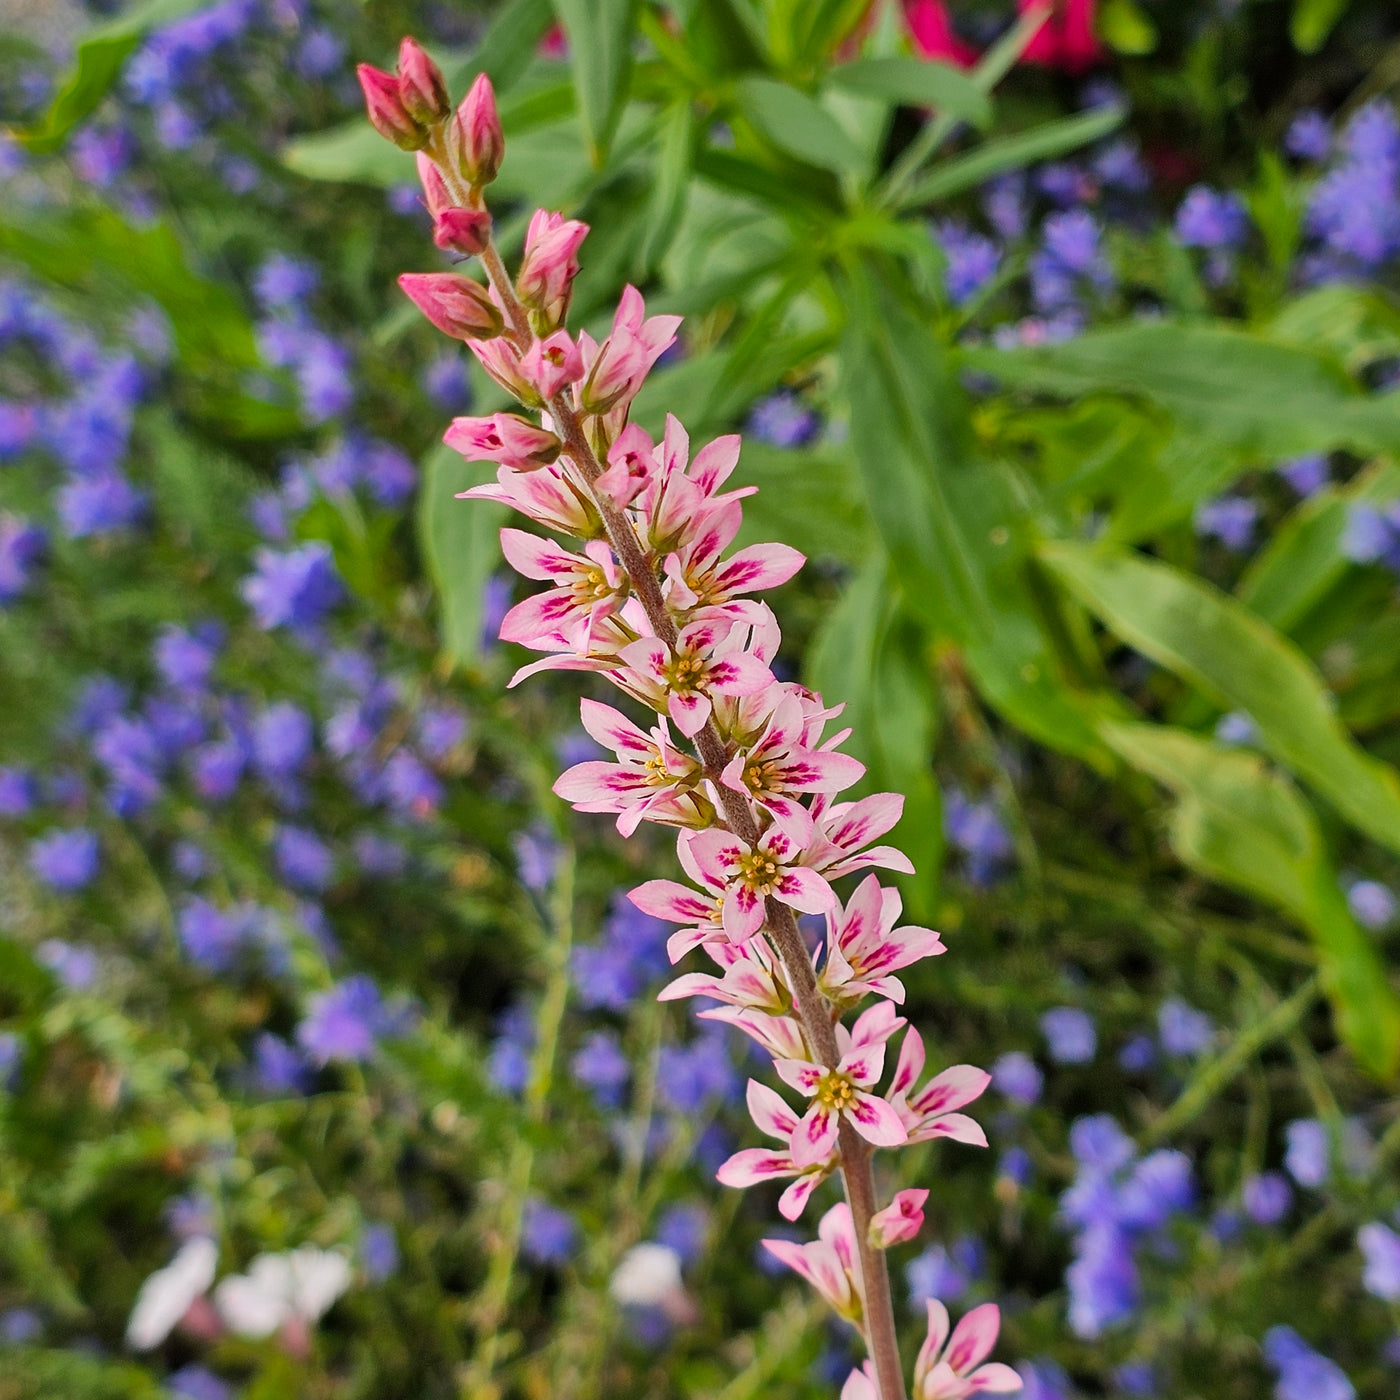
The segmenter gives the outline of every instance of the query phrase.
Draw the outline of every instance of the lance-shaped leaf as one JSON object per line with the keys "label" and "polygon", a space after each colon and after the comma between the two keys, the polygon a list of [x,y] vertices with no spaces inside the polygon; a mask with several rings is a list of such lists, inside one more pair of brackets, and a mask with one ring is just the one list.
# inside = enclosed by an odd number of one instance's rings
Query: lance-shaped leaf
{"label": "lance-shaped leaf", "polygon": [[1350,914],[1320,836],[1314,814],[1291,782],[1256,755],[1221,747],[1188,732],[1151,725],[1103,725],[1103,738],[1132,766],[1155,777],[1178,796],[1168,829],[1174,851],[1185,864],[1216,880],[1260,898],[1286,911],[1309,931],[1317,947],[1320,971],[1335,1012],[1338,1031],[1362,1066],[1378,1078],[1390,1078],[1400,1066],[1400,1005],[1377,951]]}
{"label": "lance-shaped leaf", "polygon": [[736,85],[740,106],[744,115],[758,131],[782,151],[811,165],[836,172],[859,172],[867,162],[864,154],[832,114],[815,99],[799,89],[769,78],[748,77]]}
{"label": "lance-shaped leaf", "polygon": [[591,163],[601,168],[628,94],[633,42],[640,0],[554,0],[555,13],[567,33],[581,120]]}
{"label": "lance-shaped leaf", "polygon": [[861,60],[833,68],[825,80],[830,88],[891,103],[934,108],[940,113],[984,127],[990,122],[992,111],[990,97],[977,81],[952,66],[905,56],[889,56]]}
{"label": "lance-shaped leaf", "polygon": [[1338,719],[1326,684],[1306,656],[1245,606],[1204,581],[1127,551],[1070,543],[1043,545],[1040,555],[1063,583],[1123,641],[1193,684],[1227,708],[1245,711],[1257,725],[1264,745],[1277,760],[1306,781],[1367,835],[1392,849],[1400,851],[1400,774],[1356,745]]}

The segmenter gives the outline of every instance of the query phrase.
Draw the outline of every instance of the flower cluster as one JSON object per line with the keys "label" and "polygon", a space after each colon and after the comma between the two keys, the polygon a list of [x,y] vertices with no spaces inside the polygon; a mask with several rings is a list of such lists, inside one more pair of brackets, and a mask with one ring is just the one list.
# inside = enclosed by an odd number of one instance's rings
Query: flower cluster
{"label": "flower cluster", "polygon": [[[730,487],[740,439],[724,436],[692,452],[686,429],[670,416],[660,443],[629,418],[631,405],[651,369],[676,339],[680,318],[647,315],[642,295],[629,285],[603,341],[564,327],[586,225],[543,210],[530,219],[521,266],[512,279],[495,248],[483,193],[505,155],[491,84],[483,74],[454,112],[438,69],[414,41],[405,39],[394,75],[362,65],[360,75],[373,125],[417,157],[439,248],[481,257],[486,285],[459,271],[403,275],[399,284],[436,328],[467,344],[486,372],[537,418],[505,413],[454,420],[445,440],[469,459],[497,462],[497,481],[462,494],[505,504],[571,545],[514,527],[501,531],[505,557],[522,576],[548,585],[506,613],[500,636],[543,654],[512,679],[561,668],[598,674],[652,715],[646,728],[606,703],[583,701],[583,726],[614,758],[579,762],[560,777],[555,790],[581,810],[613,814],[624,836],[645,820],[678,829],[677,855],[689,883],[651,879],[630,893],[639,910],[677,926],[667,945],[672,962],[703,949],[719,972],[681,975],[662,998],[701,996],[720,1004],[702,1015],[738,1027],[773,1057],[777,1074],[802,1100],[800,1108],[758,1081],[749,1086],[753,1119],[779,1146],[738,1153],[719,1172],[732,1185],[795,1177],[783,1198],[783,1214],[795,1219],[820,1181],[842,1170],[851,1204],[829,1211],[814,1244],[769,1244],[865,1335],[874,1379],[853,1378],[890,1400],[903,1393],[882,1249],[918,1232],[923,1192],[906,1192],[876,1211],[870,1151],[943,1137],[985,1145],[983,1130],[962,1111],[990,1082],[984,1071],[961,1064],[924,1080],[924,1042],[899,1014],[902,967],[945,950],[936,932],[900,924],[900,897],[871,871],[913,869],[901,851],[878,842],[900,819],[903,799],[887,792],[843,801],[865,770],[840,748],[850,731],[826,732],[841,710],[772,671],[781,636],[772,609],[750,596],[788,582],[805,561],[785,544],[753,545],[730,554],[748,489]],[[1020,1386],[1008,1367],[967,1374],[989,1351],[998,1324],[994,1307],[968,1316],[943,1354],[948,1319],[930,1313],[930,1335],[916,1380],[924,1400]],[[798,913],[825,919],[820,955],[813,957],[797,926]],[[887,1045],[904,1029],[897,1065],[882,1092]],[[843,902],[836,885],[855,874],[863,880]],[[848,1028],[841,1016],[870,1001]]]}

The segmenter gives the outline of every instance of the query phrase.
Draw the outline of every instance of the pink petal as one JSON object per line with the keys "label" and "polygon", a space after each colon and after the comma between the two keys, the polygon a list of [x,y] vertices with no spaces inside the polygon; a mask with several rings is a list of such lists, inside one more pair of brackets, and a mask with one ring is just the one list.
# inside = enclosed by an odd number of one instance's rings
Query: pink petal
{"label": "pink petal", "polygon": [[582,561],[554,542],[521,530],[508,527],[500,530],[500,541],[504,557],[516,571],[528,578],[539,580],[550,580],[573,574],[576,565]]}
{"label": "pink petal", "polygon": [[838,1203],[826,1212],[819,1224],[818,1231],[820,1239],[832,1248],[845,1269],[849,1272],[855,1271],[858,1248],[850,1206],[844,1201]]}
{"label": "pink petal", "polygon": [[657,681],[663,680],[669,656],[667,646],[655,637],[642,637],[619,648],[618,656],[630,668]]}
{"label": "pink petal", "polygon": [[789,1140],[798,1123],[798,1117],[788,1104],[770,1087],[752,1079],[748,1081],[747,1104],[751,1117],[758,1128],[767,1135],[785,1142]]}
{"label": "pink petal", "polygon": [[883,1071],[885,1046],[883,1044],[854,1050],[841,1058],[838,1069],[857,1085],[868,1087],[878,1081]]}
{"label": "pink petal", "polygon": [[926,1141],[944,1137],[970,1145],[984,1147],[988,1145],[984,1128],[973,1119],[961,1113],[949,1113],[920,1123],[910,1131],[910,1142]]}
{"label": "pink petal", "polygon": [[734,883],[725,890],[722,909],[722,926],[727,937],[733,942],[746,942],[760,931],[763,926],[765,914],[763,901],[757,893],[746,885]]}
{"label": "pink petal", "polygon": [[589,699],[581,699],[580,704],[580,715],[584,730],[599,743],[621,756],[628,755],[644,761],[657,752],[658,745],[625,715],[611,706]]}
{"label": "pink petal", "polygon": [[627,797],[633,794],[644,795],[651,788],[645,776],[632,769],[604,761],[589,761],[575,765],[559,776],[552,789],[556,794],[579,810],[598,812],[617,811]]}
{"label": "pink petal", "polygon": [[811,750],[803,750],[783,764],[781,779],[781,786],[790,791],[821,791],[831,793],[842,791],[858,782],[865,773],[865,766],[856,759],[848,755]]}
{"label": "pink petal", "polygon": [[886,833],[898,823],[903,811],[904,799],[902,795],[893,793],[877,793],[850,804],[828,828],[826,834],[833,844],[846,849],[855,849]]}
{"label": "pink petal", "polygon": [[994,1362],[983,1365],[968,1377],[974,1390],[981,1392],[1012,1393],[1022,1390],[1025,1384],[1022,1378],[1012,1367]]}
{"label": "pink petal", "polygon": [[717,694],[740,696],[756,694],[775,683],[775,678],[767,665],[751,653],[735,652],[713,661],[707,669],[707,682],[710,689]]}
{"label": "pink petal", "polygon": [[811,1166],[823,1161],[830,1156],[836,1145],[838,1136],[838,1115],[814,1102],[805,1114],[791,1140],[790,1147],[793,1162],[800,1167]]}
{"label": "pink petal", "polygon": [[685,737],[692,737],[704,728],[711,715],[713,708],[709,695],[699,692],[681,693],[672,690],[667,697],[667,712]]}
{"label": "pink petal", "polygon": [[708,618],[689,623],[679,634],[676,645],[676,653],[708,653],[728,638],[733,629],[733,624],[723,620]]}
{"label": "pink petal", "polygon": [[718,828],[712,828],[701,831],[684,834],[684,839],[678,839],[678,855],[684,869],[697,881],[718,889],[725,887],[742,857],[748,854],[749,847],[733,834]]}
{"label": "pink petal", "polygon": [[956,1374],[965,1376],[991,1353],[998,1335],[1000,1319],[998,1305],[987,1303],[972,1310],[961,1319],[953,1333],[944,1358]]}
{"label": "pink petal", "polygon": [[785,1219],[792,1221],[799,1218],[816,1187],[825,1179],[826,1173],[818,1171],[805,1171],[785,1189],[779,1199],[778,1208]]}
{"label": "pink petal", "polygon": [[657,994],[657,1001],[666,1002],[701,995],[724,1001],[731,1001],[732,997],[726,996],[720,979],[708,974],[693,973],[683,975],[670,983]]}
{"label": "pink petal", "polygon": [[813,1095],[827,1071],[825,1067],[804,1060],[789,1058],[776,1059],[774,1066],[780,1077],[787,1083],[809,1097]]}
{"label": "pink petal", "polygon": [[715,583],[718,590],[728,594],[755,592],[778,586],[792,578],[806,562],[805,556],[792,547],[777,543],[752,545],[738,551],[715,572]]}
{"label": "pink petal", "polygon": [[868,1141],[877,1146],[893,1147],[908,1142],[908,1133],[896,1110],[883,1098],[857,1091],[854,1096],[854,1104],[846,1111],[857,1131]]}
{"label": "pink petal", "polygon": [[690,469],[691,478],[707,496],[712,494],[730,475],[737,464],[740,452],[741,438],[736,433],[719,437],[708,444],[699,451]]}
{"label": "pink petal", "polygon": [[956,1065],[942,1072],[911,1098],[910,1105],[915,1111],[927,1115],[940,1114],[954,1108],[959,1108],[979,1097],[991,1083],[991,1076],[986,1072],[971,1065]]}
{"label": "pink petal", "polygon": [[878,1044],[882,1045],[906,1022],[900,1017],[892,1004],[882,1001],[874,1004],[859,1017],[852,1028],[852,1047],[857,1048]]}
{"label": "pink petal", "polygon": [[767,1180],[788,1178],[797,1174],[797,1169],[787,1153],[755,1148],[738,1151],[719,1167],[715,1177],[721,1184],[735,1188],[747,1188]]}
{"label": "pink petal", "polygon": [[840,1400],[879,1400],[876,1384],[868,1373],[869,1362],[860,1369],[851,1371],[840,1393]]}
{"label": "pink petal", "polygon": [[917,1080],[922,1073],[925,1062],[925,1052],[921,1036],[918,1031],[911,1026],[906,1032],[901,1048],[894,1077],[889,1091],[891,1097],[902,1092],[906,1092]]}
{"label": "pink petal", "polygon": [[651,880],[631,890],[628,897],[643,912],[672,922],[685,923],[706,921],[713,910],[713,904],[688,887],[670,880]]}
{"label": "pink petal", "polygon": [[572,645],[571,629],[587,614],[580,611],[571,590],[551,589],[530,596],[512,607],[504,616],[499,631],[500,639],[536,649],[549,649],[555,635],[566,635]]}
{"label": "pink petal", "polygon": [[944,1304],[936,1298],[930,1298],[926,1300],[927,1314],[927,1333],[916,1359],[915,1370],[915,1390],[921,1394],[923,1390],[922,1379],[938,1360],[948,1334],[950,1323],[949,1315]]}
{"label": "pink petal", "polygon": [[827,880],[815,871],[805,866],[792,866],[785,869],[777,886],[777,897],[784,903],[805,913],[817,914],[826,912],[836,901],[836,897]]}

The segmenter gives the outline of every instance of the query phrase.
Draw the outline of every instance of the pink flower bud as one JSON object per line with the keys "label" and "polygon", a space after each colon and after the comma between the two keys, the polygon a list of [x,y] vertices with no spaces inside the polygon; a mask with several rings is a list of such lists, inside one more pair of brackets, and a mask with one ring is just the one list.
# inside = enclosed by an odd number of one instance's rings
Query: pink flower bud
{"label": "pink flower bud", "polygon": [[897,1193],[890,1205],[873,1216],[869,1225],[869,1241],[876,1249],[884,1249],[915,1237],[922,1226],[924,1217],[922,1207],[929,1194],[927,1189],[910,1189]]}
{"label": "pink flower bud", "polygon": [[487,340],[499,335],[503,327],[502,314],[483,286],[467,277],[452,273],[402,274],[398,280],[401,287],[432,324],[451,337],[467,340]]}
{"label": "pink flower bud", "polygon": [[377,131],[400,148],[409,151],[422,149],[430,138],[427,129],[410,114],[403,102],[398,78],[366,64],[357,66],[357,75],[365,97],[369,119]]}
{"label": "pink flower bud", "polygon": [[523,260],[517,280],[517,292],[524,304],[537,314],[537,320],[551,330],[561,325],[567,315],[573,281],[579,270],[576,254],[581,243],[589,230],[587,225],[544,210],[536,210],[528,229]]}
{"label": "pink flower bud", "polygon": [[493,88],[488,75],[481,73],[456,112],[449,134],[451,158],[469,184],[476,188],[486,185],[495,179],[504,155],[504,139],[496,106]]}
{"label": "pink flower bud", "polygon": [[490,460],[514,469],[527,471],[554,463],[562,449],[562,443],[555,435],[513,414],[499,413],[488,418],[463,417],[455,418],[444,436],[444,442],[468,461]]}
{"label": "pink flower bud", "polygon": [[545,402],[522,370],[520,354],[509,340],[502,336],[487,340],[469,340],[468,345],[487,374],[514,398],[533,408],[542,408]]}
{"label": "pink flower bud", "polygon": [[604,414],[620,405],[625,407],[635,396],[655,362],[674,342],[682,318],[675,316],[646,317],[643,299],[634,287],[628,285],[624,290],[609,338],[599,347],[580,394],[581,407],[589,414]]}
{"label": "pink flower bud", "polygon": [[456,207],[455,203],[438,168],[432,159],[424,151],[419,151],[416,156],[417,169],[424,192],[424,201],[429,212],[435,219],[444,209]]}
{"label": "pink flower bud", "polygon": [[424,125],[436,125],[451,115],[450,99],[442,72],[421,46],[412,37],[405,37],[401,43],[398,60],[398,77],[401,99],[410,116]]}
{"label": "pink flower bud", "polygon": [[566,331],[559,330],[542,340],[536,339],[521,361],[520,368],[523,375],[529,379],[544,400],[550,400],[565,387],[574,383],[583,376],[583,364],[581,352]]}
{"label": "pink flower bud", "polygon": [[434,242],[440,249],[471,255],[479,254],[489,241],[492,224],[491,216],[487,211],[449,207],[437,214],[434,230]]}

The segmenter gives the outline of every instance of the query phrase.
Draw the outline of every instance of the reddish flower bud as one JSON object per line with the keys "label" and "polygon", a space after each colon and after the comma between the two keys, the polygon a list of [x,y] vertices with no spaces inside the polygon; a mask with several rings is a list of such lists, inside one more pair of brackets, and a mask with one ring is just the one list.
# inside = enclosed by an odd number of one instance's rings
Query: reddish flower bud
{"label": "reddish flower bud", "polygon": [[467,277],[452,273],[406,274],[399,276],[399,285],[431,323],[450,337],[467,340],[486,340],[499,335],[503,326],[502,312],[491,299],[486,288]]}
{"label": "reddish flower bud", "polygon": [[417,169],[424,192],[424,201],[429,212],[435,219],[445,209],[455,207],[455,203],[438,168],[432,159],[425,152],[419,151],[416,157]]}
{"label": "reddish flower bud", "polygon": [[412,37],[405,37],[401,43],[398,62],[398,79],[401,98],[405,108],[412,117],[424,125],[434,125],[443,121],[452,114],[450,99],[442,72],[422,47]]}
{"label": "reddish flower bud", "polygon": [[588,230],[588,226],[578,221],[566,220],[559,214],[537,209],[527,232],[525,251],[517,281],[517,292],[523,303],[535,313],[536,330],[546,333],[561,325],[567,315],[573,281],[579,270],[576,253]]}
{"label": "reddish flower bud", "polygon": [[427,144],[429,133],[407,110],[402,99],[398,80],[392,75],[366,64],[357,66],[357,75],[365,97],[369,119],[378,132],[403,150],[419,150]]}
{"label": "reddish flower bud", "polygon": [[449,154],[455,165],[469,184],[477,189],[496,179],[504,154],[504,139],[491,82],[487,74],[481,73],[457,111],[449,130]]}
{"label": "reddish flower bud", "polygon": [[562,449],[562,442],[553,434],[513,414],[499,413],[487,418],[459,417],[454,420],[444,436],[445,444],[462,454],[467,461],[489,460],[517,470],[531,470],[554,463]]}
{"label": "reddish flower bud", "polygon": [[576,382],[582,377],[584,369],[581,351],[564,330],[558,330],[543,340],[537,339],[522,358],[520,364],[521,372],[534,386],[545,401],[551,399],[562,389]]}
{"label": "reddish flower bud", "polygon": [[491,216],[487,211],[448,207],[439,213],[435,221],[434,242],[440,249],[472,255],[479,254],[489,241],[492,224]]}

